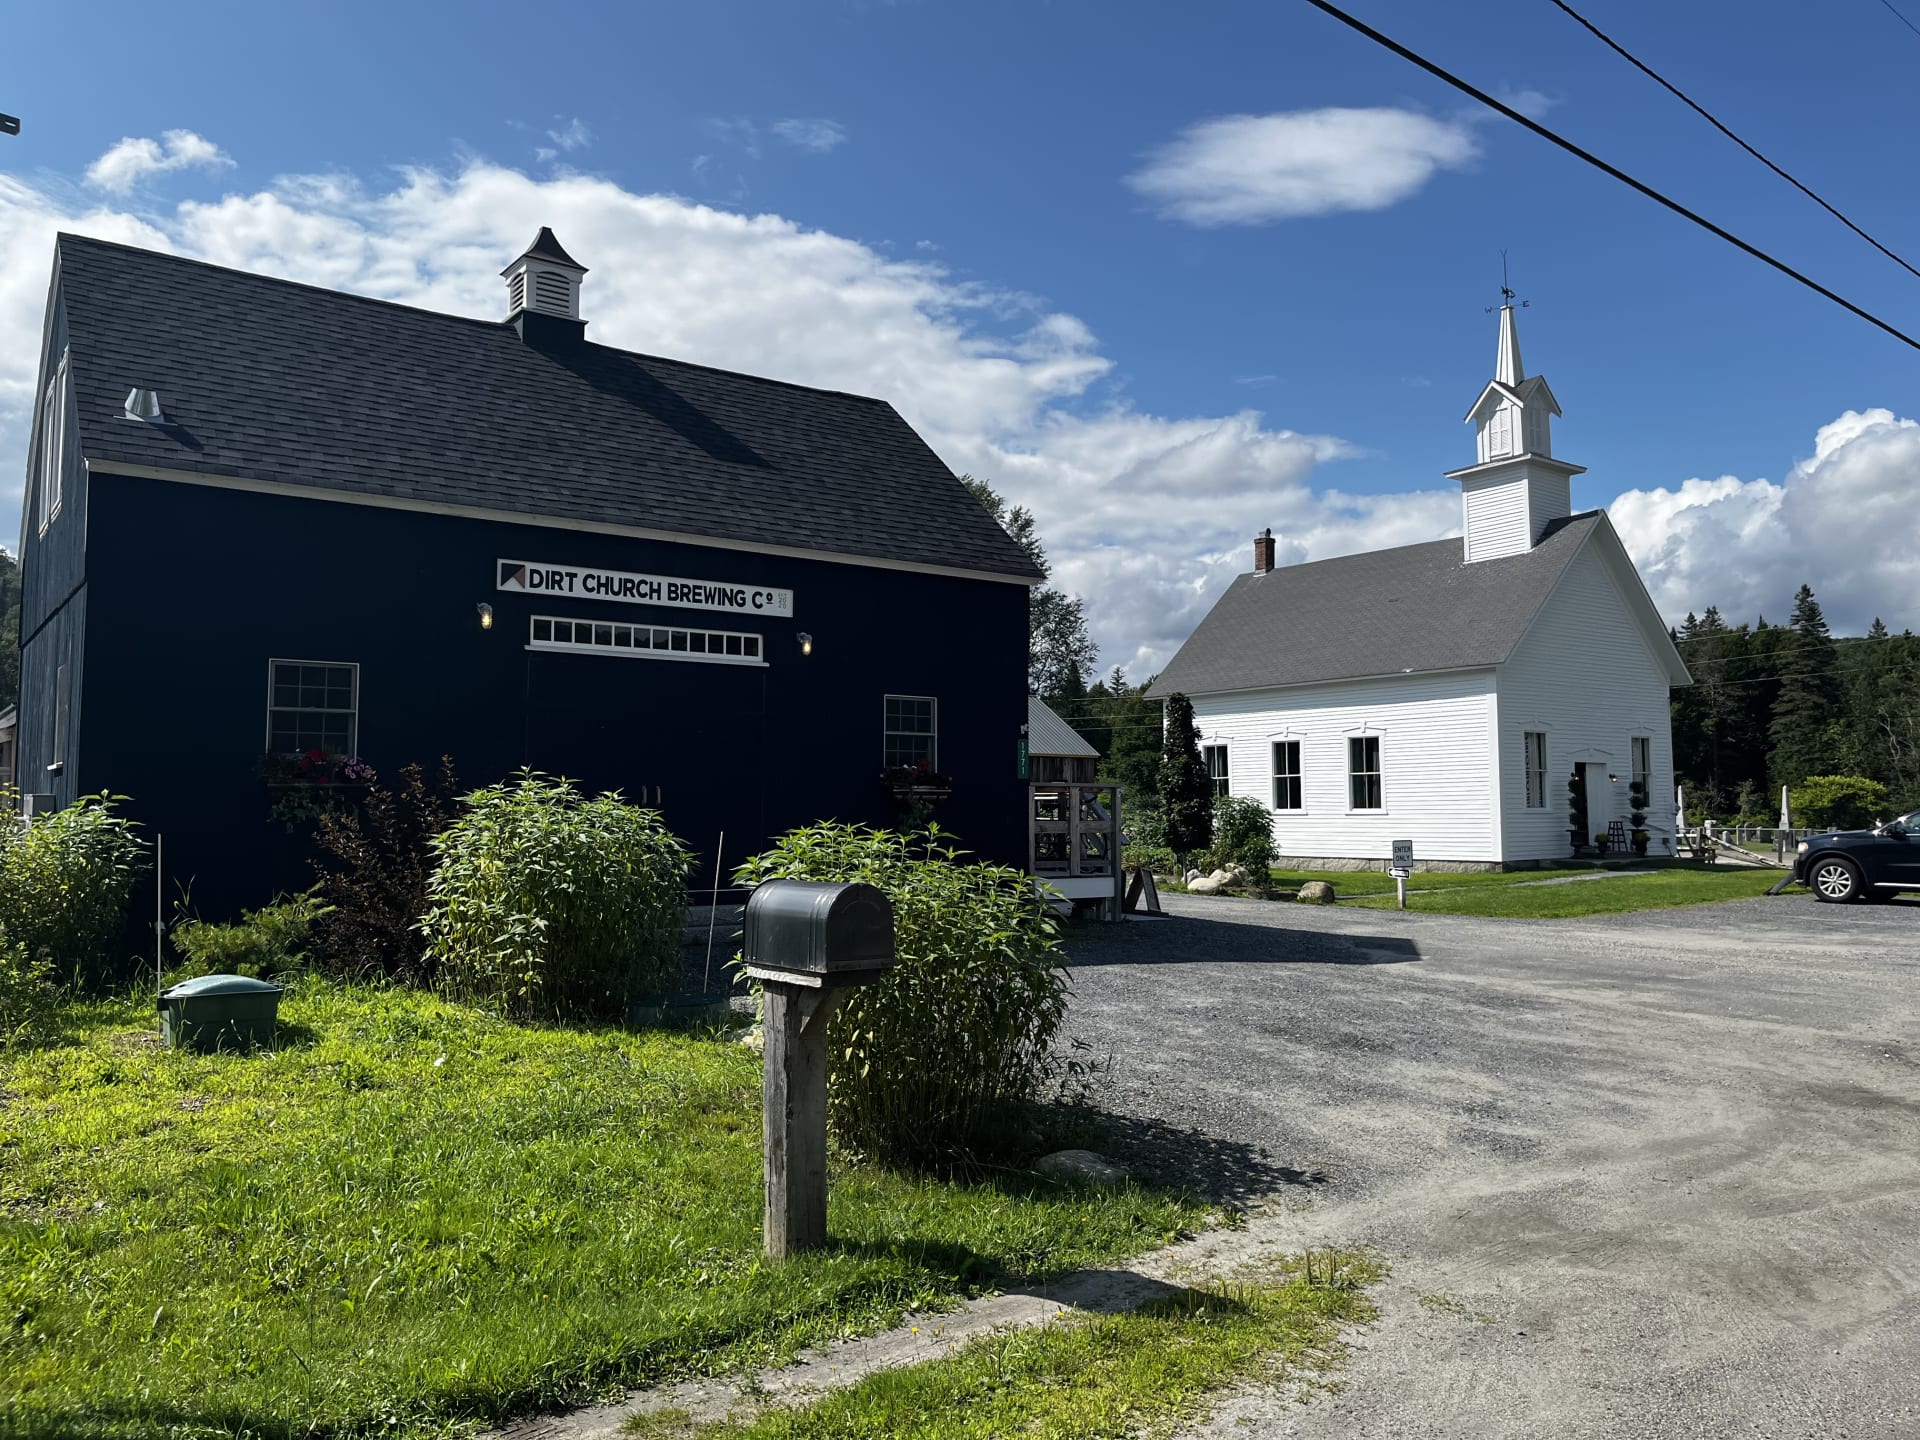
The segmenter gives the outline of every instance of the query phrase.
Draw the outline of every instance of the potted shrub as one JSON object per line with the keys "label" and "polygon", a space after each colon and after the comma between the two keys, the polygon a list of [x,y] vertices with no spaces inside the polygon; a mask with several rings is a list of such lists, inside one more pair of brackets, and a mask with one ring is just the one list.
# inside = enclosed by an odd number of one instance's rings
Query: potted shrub
{"label": "potted shrub", "polygon": [[1600,858],[1604,859],[1607,855],[1610,844],[1610,837],[1606,831],[1594,832],[1592,840]]}
{"label": "potted shrub", "polygon": [[1568,782],[1569,802],[1569,836],[1573,853],[1577,856],[1583,853],[1587,842],[1587,823],[1588,815],[1584,772],[1580,767],[1575,767]]}
{"label": "potted shrub", "polygon": [[1636,855],[1643,856],[1647,854],[1650,836],[1645,827],[1648,802],[1646,781],[1635,778],[1629,789],[1629,813],[1628,821],[1632,849]]}

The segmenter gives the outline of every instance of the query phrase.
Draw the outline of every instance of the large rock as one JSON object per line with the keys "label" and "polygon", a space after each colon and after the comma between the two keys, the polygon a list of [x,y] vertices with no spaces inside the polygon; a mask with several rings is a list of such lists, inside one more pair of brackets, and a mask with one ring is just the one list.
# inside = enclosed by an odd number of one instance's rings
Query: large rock
{"label": "large rock", "polygon": [[1301,885],[1296,897],[1297,902],[1304,903],[1330,904],[1335,902],[1335,892],[1331,884],[1323,881],[1308,881]]}
{"label": "large rock", "polygon": [[1188,881],[1187,887],[1190,893],[1207,894],[1216,893],[1234,884],[1244,884],[1244,875],[1236,881],[1234,872],[1222,869],[1213,871],[1210,875]]}
{"label": "large rock", "polygon": [[1127,1178],[1128,1171],[1097,1153],[1085,1150],[1062,1150],[1042,1157],[1034,1163],[1034,1169],[1042,1174],[1056,1179],[1075,1180],[1104,1185],[1119,1184]]}

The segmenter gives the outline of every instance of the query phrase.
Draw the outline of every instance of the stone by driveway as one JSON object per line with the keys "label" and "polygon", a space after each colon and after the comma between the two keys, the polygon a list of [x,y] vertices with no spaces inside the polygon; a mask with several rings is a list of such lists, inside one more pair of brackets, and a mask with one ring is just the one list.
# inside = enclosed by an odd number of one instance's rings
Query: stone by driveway
{"label": "stone by driveway", "polygon": [[1515,922],[1168,896],[1170,916],[1077,937],[1070,1030],[1117,1056],[1105,1103],[1129,1115],[1137,1151],[1221,1193],[1260,1206],[1254,1227],[1292,1245],[1373,1244],[1393,1261],[1380,1323],[1360,1336],[1341,1390],[1302,1401],[1290,1393],[1243,1396],[1204,1429],[1213,1436],[1920,1436],[1920,905],[1825,908],[1800,895],[1576,921]]}

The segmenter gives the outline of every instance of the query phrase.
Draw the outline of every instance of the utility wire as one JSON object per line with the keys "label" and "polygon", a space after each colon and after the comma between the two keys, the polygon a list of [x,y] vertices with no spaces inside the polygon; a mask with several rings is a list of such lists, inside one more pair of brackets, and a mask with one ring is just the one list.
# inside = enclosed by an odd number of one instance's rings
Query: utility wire
{"label": "utility wire", "polygon": [[1743,150],[1815,202],[1854,233],[1919,279],[1920,270],[1864,230],[1822,197],[1740,137],[1711,113],[1601,30],[1564,0],[1550,0],[1553,4],[1607,46],[1690,108]]}
{"label": "utility wire", "polygon": [[1833,302],[1919,352],[1920,341],[1783,262],[1523,114],[1354,17],[1325,0],[1305,0],[1310,5],[1511,120]]}
{"label": "utility wire", "polygon": [[1920,36],[1920,26],[1916,26],[1907,16],[1892,4],[1890,0],[1881,0],[1882,4],[1892,13],[1908,28]]}

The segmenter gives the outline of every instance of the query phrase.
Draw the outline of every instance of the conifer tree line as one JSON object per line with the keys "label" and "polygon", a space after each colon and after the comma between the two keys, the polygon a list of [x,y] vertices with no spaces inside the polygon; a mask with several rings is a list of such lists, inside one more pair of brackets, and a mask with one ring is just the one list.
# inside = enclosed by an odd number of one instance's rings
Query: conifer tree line
{"label": "conifer tree line", "polygon": [[1799,786],[1811,776],[1859,775],[1884,785],[1891,813],[1920,807],[1920,638],[1909,629],[1894,635],[1878,617],[1864,637],[1833,637],[1811,586],[1800,586],[1787,624],[1728,624],[1715,606],[1687,618],[1672,635],[1695,683],[1672,694],[1672,725],[1676,776],[1686,790],[1689,819],[1702,815],[1769,825],[1777,819],[1780,786]]}

